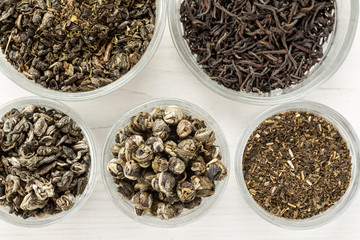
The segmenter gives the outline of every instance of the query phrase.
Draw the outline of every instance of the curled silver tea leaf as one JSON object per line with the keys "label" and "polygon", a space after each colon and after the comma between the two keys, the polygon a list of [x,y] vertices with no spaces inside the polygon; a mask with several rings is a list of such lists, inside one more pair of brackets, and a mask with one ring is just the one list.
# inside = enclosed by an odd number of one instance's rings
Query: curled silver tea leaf
{"label": "curled silver tea leaf", "polygon": [[183,117],[184,116],[183,113],[179,107],[175,106],[170,106],[165,109],[163,120],[167,123],[171,125],[178,124],[178,123]]}
{"label": "curled silver tea leaf", "polygon": [[215,190],[215,185],[213,181],[207,176],[192,176],[191,178],[191,182],[193,185],[196,191],[196,196],[201,197],[207,197],[213,195]]}
{"label": "curled silver tea leaf", "polygon": [[227,175],[227,169],[219,159],[213,159],[213,160],[206,164],[206,173],[212,180],[219,181],[224,180]]}
{"label": "curled silver tea leaf", "polygon": [[152,169],[153,169],[155,173],[164,172],[168,170],[169,168],[169,163],[167,159],[159,155],[157,156],[156,156],[152,163]]}
{"label": "curled silver tea leaf", "polygon": [[124,174],[127,179],[132,180],[136,180],[140,178],[142,174],[143,169],[139,164],[139,163],[133,160],[129,160],[131,161],[126,162],[124,169]]}
{"label": "curled silver tea leaf", "polygon": [[[153,199],[152,194],[150,194],[146,192],[137,192],[134,197],[134,204],[135,212],[140,216],[145,215],[149,210],[150,212],[151,205],[152,207]],[[141,211],[136,211],[137,210],[143,210]]]}
{"label": "curled silver tea leaf", "polygon": [[66,193],[56,200],[56,204],[62,209],[60,210],[66,211],[70,209],[74,206],[75,202],[75,197],[70,193]]}
{"label": "curled silver tea leaf", "polygon": [[161,138],[164,142],[168,137],[170,132],[170,128],[166,123],[164,120],[160,119],[156,119],[153,125],[152,133],[154,137],[155,136]]}
{"label": "curled silver tea leaf", "polygon": [[186,120],[181,120],[177,126],[176,130],[177,134],[180,138],[185,138],[189,136],[192,132],[192,125],[190,121]]}
{"label": "curled silver tea leaf", "polygon": [[179,197],[181,202],[189,202],[193,200],[194,200],[195,196],[196,196],[196,192],[195,188],[193,184],[187,181],[186,181],[179,184],[178,183],[177,190],[177,194]]}
{"label": "curled silver tea leaf", "polygon": [[212,145],[215,140],[215,134],[211,129],[207,128],[202,128],[197,131],[196,132],[194,137],[198,142],[203,143],[206,145]]}
{"label": "curled silver tea leaf", "polygon": [[196,142],[192,139],[187,139],[180,142],[177,147],[177,152],[179,156],[180,157],[185,161],[187,162],[195,156],[197,151],[197,147]]}
{"label": "curled silver tea leaf", "polygon": [[150,146],[151,146],[153,153],[160,153],[164,151],[164,144],[161,138],[157,137],[151,137],[147,139],[146,144]]}
{"label": "curled silver tea leaf", "polygon": [[179,175],[183,173],[185,171],[186,167],[185,162],[180,159],[175,157],[171,157],[169,163],[169,171],[173,173],[174,174]]}

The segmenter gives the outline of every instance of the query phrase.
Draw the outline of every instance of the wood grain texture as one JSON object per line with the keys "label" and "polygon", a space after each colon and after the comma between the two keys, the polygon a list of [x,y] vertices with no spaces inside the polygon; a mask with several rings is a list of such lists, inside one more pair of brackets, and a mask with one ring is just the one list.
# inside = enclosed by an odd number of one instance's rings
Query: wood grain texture
{"label": "wood grain texture", "polygon": [[[360,239],[360,199],[358,195],[352,205],[344,214],[329,224],[318,229],[296,232],[279,228],[263,220],[252,211],[245,202],[240,193],[236,182],[234,169],[232,168],[229,184],[221,201],[203,218],[189,225],[175,229],[162,229],[145,226],[130,219],[117,209],[108,196],[99,178],[95,189],[90,199],[83,208],[70,218],[55,225],[40,229],[23,229],[0,220],[0,239],[116,239],[180,239],[238,239],[327,239]],[[258,115],[269,107],[263,106],[253,106],[228,100],[212,92],[200,83],[183,64],[174,47],[168,30],[166,30],[161,46],[148,66],[137,77],[124,87],[109,95],[101,98],[85,102],[66,103],[78,112],[93,131],[98,142],[98,148],[101,149],[106,136],[110,128],[121,115],[134,106],[154,98],[173,97],[184,99],[192,102],[203,108],[218,121],[227,138],[232,156],[234,156],[237,143],[245,127]],[[358,33],[351,52],[343,66],[339,70],[329,81],[306,97],[305,99],[317,101],[334,108],[346,117],[354,127],[356,131],[360,134],[360,47],[360,36]],[[31,96],[31,94],[17,86],[0,73],[0,104],[22,97]]]}

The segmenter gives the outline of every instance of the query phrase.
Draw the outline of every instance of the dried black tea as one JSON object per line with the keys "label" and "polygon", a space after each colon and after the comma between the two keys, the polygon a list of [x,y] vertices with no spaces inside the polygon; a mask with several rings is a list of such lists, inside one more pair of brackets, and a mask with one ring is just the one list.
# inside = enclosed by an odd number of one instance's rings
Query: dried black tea
{"label": "dried black tea", "polygon": [[300,111],[289,111],[272,116],[260,124],[249,138],[243,154],[243,169],[244,179],[250,194],[259,205],[267,211],[279,217],[290,219],[306,219],[322,213],[333,206],[345,193],[349,187],[352,168],[350,152],[345,141],[337,129],[325,119],[312,113]]}
{"label": "dried black tea", "polygon": [[152,113],[142,112],[130,119],[130,123],[118,132],[116,136],[116,143],[113,147],[112,151],[114,158],[108,164],[108,170],[117,186],[123,199],[133,201],[135,213],[140,216],[149,213],[162,219],[171,219],[181,214],[184,209],[192,209],[201,204],[202,198],[212,196],[215,191],[215,181],[221,181],[227,177],[227,169],[221,161],[222,156],[220,148],[214,144],[215,134],[203,121],[186,114],[178,106],[170,106],[164,109],[160,107],[155,108]]}
{"label": "dried black tea", "polygon": [[0,5],[0,46],[8,61],[20,72],[43,87],[64,92],[82,92],[94,90],[109,84],[126,74],[137,64],[146,50],[153,36],[155,25],[156,0],[53,0],[49,1],[41,0],[1,0]]}
{"label": "dried black tea", "polygon": [[41,217],[58,213],[71,209],[76,201],[76,197],[83,193],[87,185],[91,159],[88,145],[78,125],[67,115],[56,110],[32,105],[28,106],[20,110],[14,109],[6,113],[2,118],[0,122],[0,205],[10,208],[9,212],[25,219],[31,217]]}
{"label": "dried black tea", "polygon": [[183,0],[180,10],[181,19],[184,29],[184,37],[189,45],[191,51],[196,57],[198,63],[211,79],[231,90],[261,93],[266,93],[276,89],[285,89],[304,80],[313,66],[320,62],[323,56],[323,48],[334,28],[335,20],[335,0],[275,0],[271,1],[251,0]]}

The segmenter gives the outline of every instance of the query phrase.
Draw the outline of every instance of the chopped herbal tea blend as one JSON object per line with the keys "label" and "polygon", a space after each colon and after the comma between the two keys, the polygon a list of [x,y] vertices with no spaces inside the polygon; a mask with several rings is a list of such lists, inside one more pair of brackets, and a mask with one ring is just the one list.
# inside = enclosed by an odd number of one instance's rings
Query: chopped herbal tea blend
{"label": "chopped herbal tea blend", "polygon": [[323,54],[323,46],[333,31],[335,22],[335,0],[275,0],[271,1],[251,0],[183,0],[180,10],[181,19],[184,29],[184,37],[189,45],[191,51],[196,57],[198,63],[211,79],[227,88],[237,91],[264,93],[277,89],[285,89],[304,80],[313,66],[322,60]]}
{"label": "chopped herbal tea blend", "polygon": [[300,111],[289,111],[272,116],[260,124],[250,137],[245,148],[243,156],[243,167],[244,179],[250,194],[259,205],[267,211],[279,217],[291,219],[306,219],[322,213],[333,206],[345,193],[349,187],[352,168],[350,152],[345,141],[337,129],[325,119],[312,113]]}
{"label": "chopped herbal tea blend", "polygon": [[181,214],[184,209],[192,209],[200,205],[203,197],[209,197],[215,193],[215,181],[221,181],[227,177],[227,168],[222,163],[221,149],[214,144],[215,134],[203,121],[186,114],[177,106],[170,106],[166,108],[158,107],[151,113],[142,112],[130,119],[130,123],[118,132],[112,152],[114,157],[108,164],[108,169],[118,187],[118,191],[124,200],[132,200],[136,214],[142,216],[148,213],[166,220],[173,218]]}

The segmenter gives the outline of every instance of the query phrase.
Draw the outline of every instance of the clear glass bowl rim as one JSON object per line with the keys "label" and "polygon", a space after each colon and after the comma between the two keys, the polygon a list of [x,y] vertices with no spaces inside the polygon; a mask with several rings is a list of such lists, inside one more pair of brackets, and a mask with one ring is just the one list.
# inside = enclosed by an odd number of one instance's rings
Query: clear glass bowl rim
{"label": "clear glass bowl rim", "polygon": [[83,101],[98,98],[106,95],[124,86],[137,76],[146,66],[150,61],[156,52],[161,42],[166,24],[167,4],[167,0],[156,0],[157,2],[156,25],[153,38],[144,54],[136,65],[126,74],[112,83],[110,84],[95,90],[87,92],[70,93],[52,90],[45,88],[31,80],[27,79],[23,74],[19,72],[8,62],[3,53],[0,53],[1,60],[0,63],[0,71],[9,79],[22,88],[32,93],[43,97],[61,101]]}
{"label": "clear glass bowl rim", "polygon": [[[184,0],[171,0],[168,7],[169,9],[168,17],[169,23],[169,27],[173,42],[180,56],[185,64],[192,73],[201,83],[214,92],[226,98],[241,102],[259,105],[275,105],[298,99],[303,97],[328,80],[334,75],[344,62],[351,48],[355,37],[358,24],[359,14],[359,0],[339,0],[342,1],[346,1],[346,4],[350,4],[350,8],[349,21],[341,50],[337,53],[336,60],[327,70],[328,71],[319,74],[320,76],[298,88],[287,93],[273,96],[259,96],[255,94],[248,94],[244,92],[236,92],[219,85],[215,81],[211,80],[198,64],[189,50],[187,43],[183,37],[182,28],[182,23],[177,18],[178,15],[177,10],[177,5]],[[322,63],[315,67],[318,68]]]}
{"label": "clear glass bowl rim", "polygon": [[0,113],[2,118],[4,113],[14,108],[19,109],[28,105],[33,104],[37,106],[41,106],[55,109],[66,114],[76,122],[81,129],[89,146],[91,159],[91,165],[89,175],[89,179],[85,191],[81,195],[76,197],[76,204],[69,210],[53,215],[49,215],[42,218],[32,218],[24,219],[0,210],[0,219],[1,219],[11,224],[23,227],[33,228],[44,227],[57,223],[75,214],[79,209],[83,207],[90,197],[94,189],[96,183],[98,170],[98,159],[99,159],[96,142],[91,131],[78,114],[70,107],[62,103],[56,101],[34,96],[36,97],[26,97],[17,99],[0,106]]}
{"label": "clear glass bowl rim", "polygon": [[[215,206],[220,200],[227,186],[230,176],[231,158],[227,142],[224,134],[215,120],[206,112],[201,108],[194,104],[180,99],[172,98],[159,98],[146,102],[135,107],[123,114],[110,130],[107,136],[103,149],[102,155],[101,172],[103,183],[108,194],[117,208],[130,218],[140,223],[151,226],[163,228],[173,228],[185,225],[198,220],[215,207]],[[168,106],[170,105],[177,105],[186,113],[191,113],[196,117],[201,118],[215,132],[216,136],[215,144],[221,148],[222,154],[222,162],[227,166],[228,174],[225,180],[216,183],[216,190],[214,195],[208,198],[204,198],[201,205],[192,210],[189,210],[186,216],[184,216],[185,211],[179,216],[169,220],[160,220],[159,218],[148,215],[140,217],[134,213],[132,206],[129,206],[129,201],[123,200],[117,191],[110,175],[107,171],[106,166],[109,160],[109,156],[112,157],[111,150],[115,140],[115,136],[119,129],[125,126],[131,117],[143,111],[148,112],[158,106]]]}
{"label": "clear glass bowl rim", "polygon": [[[339,113],[333,109],[325,105],[316,102],[308,101],[296,101],[290,103],[274,106],[265,111],[254,119],[245,130],[237,146],[235,157],[235,170],[238,186],[243,197],[254,212],[267,221],[277,226],[288,229],[301,230],[316,228],[326,224],[330,222],[342,214],[350,205],[358,192],[359,179],[360,175],[360,148],[359,150],[360,143],[359,139],[355,131],[349,122]],[[334,127],[338,129],[343,137],[347,142],[352,158],[352,173],[350,185],[344,196],[332,207],[321,214],[305,220],[291,220],[278,217],[269,213],[257,204],[257,203],[250,194],[245,183],[242,169],[243,153],[245,147],[250,136],[257,127],[266,119],[280,112],[290,111],[293,110],[302,110],[313,113],[322,117],[334,125]]]}

